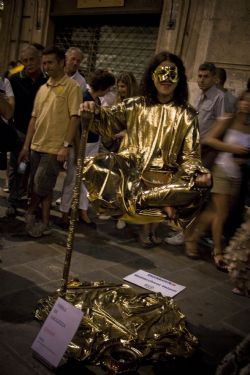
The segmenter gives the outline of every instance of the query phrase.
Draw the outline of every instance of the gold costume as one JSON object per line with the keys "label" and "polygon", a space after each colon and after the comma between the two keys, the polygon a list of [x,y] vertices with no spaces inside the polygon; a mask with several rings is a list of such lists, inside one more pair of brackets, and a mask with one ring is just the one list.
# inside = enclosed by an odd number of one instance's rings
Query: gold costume
{"label": "gold costume", "polygon": [[[119,217],[124,220],[139,224],[168,220],[170,224],[179,227],[185,227],[195,216],[203,201],[208,189],[195,187],[194,179],[198,173],[209,173],[202,165],[200,158],[200,148],[198,124],[196,114],[191,106],[177,106],[172,103],[147,105],[143,96],[124,100],[121,104],[108,108],[101,108],[99,114],[95,116],[91,126],[91,131],[97,132],[103,137],[112,139],[114,135],[125,129],[126,133],[118,153],[102,153],[87,160],[83,172],[83,178],[88,191],[88,197],[94,207],[100,212]],[[171,206],[176,208],[177,218],[170,221],[162,208]]]}
{"label": "gold costume", "polygon": [[[159,293],[144,293],[138,294],[126,284],[116,284],[101,282],[81,282],[72,280],[68,283],[65,299],[77,308],[83,311],[84,315],[77,332],[68,346],[65,357],[98,365],[102,364],[107,368],[111,370],[110,374],[123,373],[127,370],[134,370],[143,359],[156,361],[182,357],[186,358],[191,356],[197,348],[198,339],[189,332],[186,326],[184,314],[178,309],[173,299],[163,296]],[[51,310],[59,294],[55,293],[54,295],[40,300],[36,310],[35,315],[38,320],[44,321]]]}

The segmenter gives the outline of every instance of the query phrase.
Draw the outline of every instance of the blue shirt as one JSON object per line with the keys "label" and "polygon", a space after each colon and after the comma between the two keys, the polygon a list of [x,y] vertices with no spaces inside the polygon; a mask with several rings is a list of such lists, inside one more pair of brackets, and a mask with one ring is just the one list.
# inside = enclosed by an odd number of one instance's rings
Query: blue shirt
{"label": "blue shirt", "polygon": [[196,101],[194,106],[198,113],[198,117],[201,140],[206,135],[217,118],[223,115],[225,111],[224,97],[224,93],[220,90],[214,85],[209,89],[201,94],[199,98]]}

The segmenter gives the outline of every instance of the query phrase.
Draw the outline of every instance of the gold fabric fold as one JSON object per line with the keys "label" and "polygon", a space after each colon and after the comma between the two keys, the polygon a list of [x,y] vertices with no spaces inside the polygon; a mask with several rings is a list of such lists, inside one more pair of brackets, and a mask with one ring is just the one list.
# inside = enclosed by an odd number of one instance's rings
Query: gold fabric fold
{"label": "gold fabric fold", "polygon": [[143,97],[128,99],[116,106],[109,108],[102,108],[91,125],[91,130],[100,134],[106,138],[111,138],[120,131],[126,129],[126,134],[123,140],[118,153],[106,153],[100,154],[87,160],[83,172],[83,179],[88,191],[88,197],[97,211],[119,217],[125,220],[139,224],[168,220],[163,208],[167,206],[176,207],[178,215],[177,219],[168,221],[173,225],[179,227],[185,227],[196,215],[209,189],[196,189],[194,179],[197,173],[209,173],[201,164],[200,153],[199,131],[196,114],[191,106],[176,106],[172,104],[158,104],[147,106]]}
{"label": "gold fabric fold", "polygon": [[[175,304],[174,300],[155,293],[147,293],[137,294],[128,284],[118,284],[106,283],[102,281],[80,283],[77,279],[68,283],[65,299],[77,308],[82,310],[84,315],[77,332],[67,349],[66,357],[94,364],[99,364],[103,362],[115,363],[115,358],[111,359],[114,353],[122,348],[126,359],[128,354],[133,355],[133,361],[138,361],[144,358],[157,360],[178,357],[188,357],[193,354],[197,346],[198,340],[186,329],[185,317]],[[56,300],[59,294],[55,294],[40,300],[34,316],[39,320],[44,321]]]}

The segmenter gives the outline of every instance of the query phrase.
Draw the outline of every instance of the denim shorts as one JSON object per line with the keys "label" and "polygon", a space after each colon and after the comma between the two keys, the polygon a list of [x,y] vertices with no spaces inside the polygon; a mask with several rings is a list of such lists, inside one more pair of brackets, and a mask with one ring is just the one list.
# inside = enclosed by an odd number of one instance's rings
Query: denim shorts
{"label": "denim shorts", "polygon": [[35,151],[31,151],[30,162],[31,160],[31,170],[30,174],[31,182],[31,187],[36,194],[42,197],[45,197],[52,194],[57,180],[58,175],[62,167],[62,163],[57,160],[57,155],[50,154],[37,152]]}

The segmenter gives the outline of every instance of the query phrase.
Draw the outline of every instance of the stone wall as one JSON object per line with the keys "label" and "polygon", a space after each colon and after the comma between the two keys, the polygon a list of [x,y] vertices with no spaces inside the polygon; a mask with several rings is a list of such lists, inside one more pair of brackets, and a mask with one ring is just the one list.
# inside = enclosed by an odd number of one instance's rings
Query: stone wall
{"label": "stone wall", "polygon": [[1,33],[0,56],[0,73],[2,74],[6,69],[9,61],[18,59],[22,48],[29,43],[35,42],[37,43],[46,44],[48,38],[50,6],[50,0],[44,0],[40,1],[36,0],[10,0],[8,1],[4,0],[4,9],[2,12],[2,22],[0,31]]}
{"label": "stone wall", "polygon": [[164,49],[168,49],[172,52],[179,54],[185,63],[191,96],[191,103],[199,90],[196,83],[198,66],[205,61],[210,61],[215,63],[218,67],[222,67],[226,69],[228,76],[226,86],[237,96],[245,87],[250,74],[250,2],[247,0],[240,0],[236,1],[232,0],[175,0],[173,3],[172,16],[175,26],[170,30],[168,24],[169,24],[172,0],[165,0],[162,16],[157,47],[157,51]]}
{"label": "stone wall", "polygon": [[[250,0],[162,0],[162,12],[156,51],[167,49],[181,56],[185,64],[189,83],[192,102],[198,90],[196,82],[198,67],[204,61],[212,61],[218,66],[223,67],[227,70],[228,78],[226,85],[236,96],[245,88],[246,82],[250,74]],[[1,36],[3,35],[0,47],[0,66],[1,72],[6,69],[8,62],[13,59],[17,59],[22,46],[30,42],[37,42],[45,45],[53,43],[53,22],[49,14],[56,15],[55,3],[64,4],[64,1],[56,1],[52,3],[54,7],[50,8],[50,0],[10,0],[5,2],[5,9],[2,15],[1,24]],[[68,16],[72,16],[77,10],[75,1],[73,1]],[[143,7],[143,1],[139,2],[141,12]],[[127,0],[127,4],[131,7],[132,1]]]}

